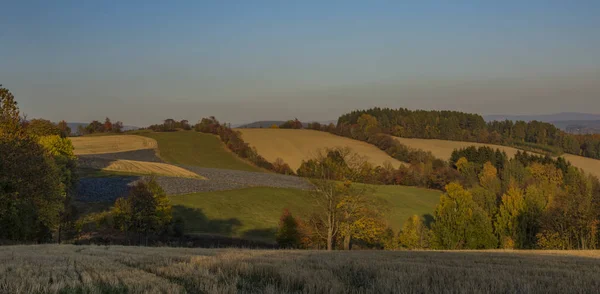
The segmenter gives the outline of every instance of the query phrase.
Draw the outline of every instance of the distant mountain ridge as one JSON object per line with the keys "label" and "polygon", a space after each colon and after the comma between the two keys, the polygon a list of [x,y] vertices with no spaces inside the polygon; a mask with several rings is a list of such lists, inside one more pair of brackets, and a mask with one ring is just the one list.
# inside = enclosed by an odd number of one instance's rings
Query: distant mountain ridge
{"label": "distant mountain ridge", "polygon": [[490,121],[499,120],[497,121],[508,120],[516,121],[518,120],[529,121],[533,121],[533,120],[552,123],[552,122],[567,121],[583,121],[600,120],[600,114],[581,113],[575,112],[561,112],[561,113],[538,115],[485,115],[483,116],[486,121]]}

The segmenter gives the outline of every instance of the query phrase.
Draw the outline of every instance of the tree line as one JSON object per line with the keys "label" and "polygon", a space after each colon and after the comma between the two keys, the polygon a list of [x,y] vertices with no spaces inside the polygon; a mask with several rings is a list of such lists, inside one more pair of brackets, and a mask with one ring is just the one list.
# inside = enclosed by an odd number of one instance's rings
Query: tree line
{"label": "tree line", "polygon": [[339,117],[336,129],[337,134],[349,137],[360,137],[360,119],[364,120],[365,116],[374,118],[377,122],[376,127],[383,133],[399,137],[464,141],[498,144],[519,147],[519,148],[545,152],[557,155],[563,152],[593,158],[600,159],[600,137],[596,135],[573,135],[562,131],[552,124],[538,121],[494,121],[486,123],[481,115],[452,111],[435,111],[381,108],[374,108],[354,111]]}
{"label": "tree line", "polygon": [[106,117],[104,123],[99,121],[95,120],[91,122],[86,126],[81,126],[83,125],[78,126],[78,134],[81,135],[100,133],[121,133],[124,127],[122,122],[118,121],[113,123],[110,118]]}

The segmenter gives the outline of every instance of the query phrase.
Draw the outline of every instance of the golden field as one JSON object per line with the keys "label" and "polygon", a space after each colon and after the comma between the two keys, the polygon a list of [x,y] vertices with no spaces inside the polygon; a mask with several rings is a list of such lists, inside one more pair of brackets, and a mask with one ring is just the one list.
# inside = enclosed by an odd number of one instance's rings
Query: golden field
{"label": "golden field", "polygon": [[73,144],[75,155],[83,155],[96,154],[113,153],[138,150],[143,149],[154,149],[158,147],[156,140],[146,137],[134,135],[113,135],[109,136],[94,136],[76,137],[70,138]]}
{"label": "golden field", "polygon": [[[448,160],[454,150],[471,146],[481,147],[482,146],[486,146],[504,151],[509,157],[513,157],[519,149],[511,147],[503,146],[499,145],[478,143],[461,141],[454,141],[431,139],[421,139],[409,138],[393,137],[399,142],[405,145],[413,148],[422,149],[426,151],[430,151],[434,156],[441,159]],[[571,162],[574,166],[582,169],[588,173],[600,177],[600,160],[569,154],[563,154],[562,157]]]}
{"label": "golden field", "polygon": [[164,248],[112,246],[28,245],[0,247],[0,292],[5,293],[596,293],[600,287],[600,251],[362,251],[320,251]]}
{"label": "golden field", "polygon": [[375,165],[383,165],[386,161],[391,163],[396,168],[403,163],[391,157],[371,144],[351,139],[333,135],[329,133],[311,130],[277,129],[236,129],[242,133],[243,140],[256,148],[259,154],[272,163],[278,158],[283,159],[295,172],[300,166],[302,161],[312,159],[317,155],[319,151],[327,148],[344,147],[348,147],[360,155],[366,157],[369,162]]}
{"label": "golden field", "polygon": [[152,174],[165,176],[195,178],[204,179],[197,174],[177,166],[163,163],[147,162],[127,160],[116,160],[109,163],[109,165],[103,168],[104,171],[110,171],[150,175]]}

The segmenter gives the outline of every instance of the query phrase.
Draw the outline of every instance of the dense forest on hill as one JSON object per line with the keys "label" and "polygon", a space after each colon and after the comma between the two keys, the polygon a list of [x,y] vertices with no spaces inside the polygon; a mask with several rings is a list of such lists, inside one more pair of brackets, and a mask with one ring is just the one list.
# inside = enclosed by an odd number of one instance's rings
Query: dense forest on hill
{"label": "dense forest on hill", "polygon": [[593,158],[600,159],[600,135],[575,135],[564,132],[552,124],[538,121],[492,121],[486,123],[483,117],[479,115],[455,111],[435,111],[381,108],[374,108],[354,111],[343,115],[338,119],[338,131],[341,135],[352,137],[359,123],[359,118],[365,113],[377,119],[377,127],[380,132],[400,137],[478,142],[506,145],[558,155],[563,152]]}

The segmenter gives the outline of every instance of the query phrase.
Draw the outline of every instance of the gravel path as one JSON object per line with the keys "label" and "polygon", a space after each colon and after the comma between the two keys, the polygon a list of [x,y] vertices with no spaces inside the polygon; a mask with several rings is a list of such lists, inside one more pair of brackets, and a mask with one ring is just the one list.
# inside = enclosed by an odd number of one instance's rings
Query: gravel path
{"label": "gravel path", "polygon": [[[252,172],[181,165],[176,165],[207,178],[206,180],[160,176],[155,178],[168,195],[186,194],[198,192],[204,192],[230,190],[252,187],[292,188],[306,190],[312,189],[312,185],[305,178],[269,173]],[[136,181],[150,179],[145,176],[117,176],[113,177],[89,178],[81,179],[78,186],[76,198],[81,201],[93,202],[100,201],[112,201],[127,194],[128,190]],[[152,149],[103,154],[85,155],[79,156],[79,167],[101,169],[107,166],[112,161],[119,159],[153,162],[163,162]]]}
{"label": "gravel path", "polygon": [[153,162],[157,162],[161,163],[163,162],[156,154],[155,149],[144,149],[142,150],[138,150],[122,152],[115,153],[97,154],[82,155],[78,156],[80,159],[97,158],[112,160],[116,160],[118,159],[140,161]]}

